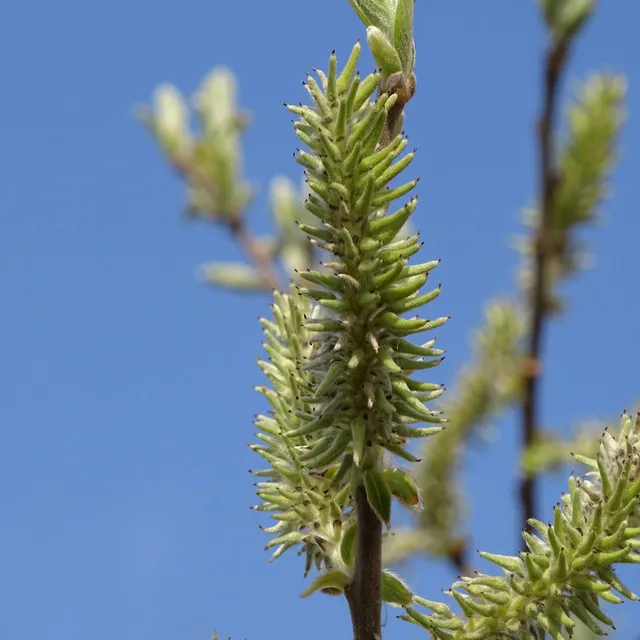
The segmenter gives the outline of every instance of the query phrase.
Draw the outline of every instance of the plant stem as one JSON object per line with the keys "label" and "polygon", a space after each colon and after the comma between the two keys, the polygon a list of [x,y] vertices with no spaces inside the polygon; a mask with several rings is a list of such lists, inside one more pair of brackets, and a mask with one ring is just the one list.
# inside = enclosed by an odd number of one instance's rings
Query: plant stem
{"label": "plant stem", "polygon": [[[252,261],[259,271],[263,289],[269,293],[275,289],[282,290],[271,256],[250,232],[245,223],[243,211],[230,217],[215,218],[219,223],[224,225],[230,230],[239,246],[243,249],[248,258]],[[195,166],[176,163],[175,168],[184,179],[193,181],[205,189],[211,189],[211,182],[205,173]]]}
{"label": "plant stem", "polygon": [[354,640],[381,640],[381,616],[382,528],[382,524],[368,502],[365,489],[362,485],[356,489],[357,541],[355,571],[352,583],[347,589],[345,593],[349,606],[352,620]]}
{"label": "plant stem", "polygon": [[[568,56],[568,38],[553,40],[547,52],[545,65],[543,106],[538,125],[539,149],[539,173],[541,200],[540,222],[534,242],[534,271],[529,308],[532,318],[526,362],[524,369],[524,394],[522,406],[522,447],[524,451],[536,438],[539,423],[538,410],[542,342],[548,310],[548,260],[550,256],[554,198],[559,178],[554,162],[553,127],[557,104],[560,81]],[[537,500],[536,478],[529,477],[522,480],[520,486],[520,499],[524,525],[528,528],[527,521],[535,516]]]}
{"label": "plant stem", "polygon": [[275,271],[270,255],[260,243],[255,238],[247,228],[243,216],[239,216],[229,221],[228,225],[237,242],[256,266],[259,270],[261,279],[265,290],[273,291],[275,289],[281,290],[278,276]]}
{"label": "plant stem", "polygon": [[468,547],[466,539],[460,539],[449,542],[448,558],[455,569],[460,576],[472,576],[474,571],[474,570],[469,561],[468,554]]}
{"label": "plant stem", "polygon": [[[382,603],[381,586],[382,560],[382,524],[374,510],[370,507],[364,486],[357,486],[356,493],[357,548],[353,580],[345,592],[351,615],[354,640],[381,640],[381,607]],[[398,93],[399,97],[398,102],[389,111],[379,142],[379,149],[392,142],[393,132],[404,111],[404,106],[411,98],[415,91],[415,78],[412,74],[411,82],[399,76],[394,85],[389,88],[389,93]],[[383,87],[379,87],[379,95],[383,92]]]}

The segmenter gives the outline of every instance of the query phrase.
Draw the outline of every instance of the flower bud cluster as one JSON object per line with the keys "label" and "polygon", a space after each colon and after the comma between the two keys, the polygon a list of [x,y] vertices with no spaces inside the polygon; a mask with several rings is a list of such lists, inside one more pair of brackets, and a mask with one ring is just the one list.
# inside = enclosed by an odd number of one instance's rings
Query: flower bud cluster
{"label": "flower bud cluster", "polygon": [[553,521],[546,524],[534,519],[528,521],[534,532],[522,532],[528,550],[514,557],[481,552],[481,556],[502,568],[506,574],[500,577],[481,575],[461,578],[449,591],[462,610],[464,617],[457,616],[444,604],[413,597],[414,602],[431,610],[431,615],[425,615],[408,606],[405,618],[422,626],[443,640],[453,638],[471,640],[503,635],[520,639],[542,639],[547,633],[556,640],[571,634],[578,619],[597,635],[604,635],[603,626],[615,627],[601,607],[603,602],[618,604],[625,598],[632,600],[640,599],[619,578],[611,565],[617,563],[640,563],[640,459],[640,419],[633,420],[624,413],[619,436],[604,432],[596,459],[574,456],[593,469],[582,478],[570,475],[569,488],[555,508]]}
{"label": "flower bud cluster", "polygon": [[275,294],[274,322],[263,320],[270,360],[260,364],[274,388],[259,388],[272,405],[273,414],[257,418],[262,443],[251,447],[271,464],[271,469],[255,472],[265,479],[258,485],[263,504],[256,508],[270,512],[279,523],[267,531],[278,535],[268,546],[277,546],[276,555],[301,542],[307,548],[307,568],[313,564],[343,576],[324,587],[337,592],[351,571],[354,539],[353,486],[364,485],[370,504],[383,522],[389,524],[392,497],[408,507],[419,507],[417,485],[405,471],[383,465],[384,454],[410,461],[418,460],[408,450],[409,441],[440,432],[444,418],[424,405],[444,392],[442,385],[414,380],[414,373],[440,364],[443,352],[434,346],[434,339],[418,346],[406,338],[442,325],[448,318],[426,319],[402,317],[405,312],[416,310],[439,296],[440,287],[420,293],[438,260],[410,266],[407,262],[421,247],[417,234],[406,237],[403,228],[418,204],[415,197],[389,213],[390,205],[414,189],[417,179],[395,186],[391,183],[412,161],[415,151],[402,156],[408,141],[400,132],[384,147],[380,141],[397,96],[381,93],[372,99],[381,78],[375,73],[363,79],[355,72],[361,46],[355,46],[343,71],[338,75],[335,53],[330,57],[328,74],[319,73],[320,83],[309,76],[304,84],[313,99],[313,106],[288,106],[300,119],[295,123],[296,133],[309,149],[297,151],[296,159],[304,168],[310,194],[304,205],[317,221],[315,225],[299,224],[315,245],[331,257],[320,270],[303,270],[298,275],[306,286],[295,287],[292,295]]}

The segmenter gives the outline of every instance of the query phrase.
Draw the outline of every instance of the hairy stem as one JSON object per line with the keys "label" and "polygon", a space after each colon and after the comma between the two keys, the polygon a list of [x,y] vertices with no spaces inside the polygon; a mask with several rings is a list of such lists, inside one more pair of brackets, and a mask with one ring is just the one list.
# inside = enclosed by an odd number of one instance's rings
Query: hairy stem
{"label": "hairy stem", "polygon": [[[524,374],[524,393],[522,407],[522,449],[526,449],[536,438],[539,421],[538,412],[542,344],[548,308],[547,292],[548,288],[548,259],[551,255],[551,232],[555,191],[558,183],[558,174],[554,163],[553,128],[558,99],[558,92],[561,76],[567,60],[569,43],[567,39],[558,39],[551,44],[546,56],[544,79],[544,92],[542,112],[538,123],[540,199],[541,203],[540,222],[534,242],[534,257],[533,282],[530,293],[531,328]],[[525,527],[529,519],[535,517],[537,500],[537,489],[536,478],[530,477],[522,479],[520,486],[520,496],[522,516]]]}
{"label": "hairy stem", "polygon": [[359,486],[356,491],[357,537],[357,546],[354,579],[345,594],[349,605],[353,628],[353,640],[381,640],[381,617],[382,525],[376,514],[370,506],[363,486]]}

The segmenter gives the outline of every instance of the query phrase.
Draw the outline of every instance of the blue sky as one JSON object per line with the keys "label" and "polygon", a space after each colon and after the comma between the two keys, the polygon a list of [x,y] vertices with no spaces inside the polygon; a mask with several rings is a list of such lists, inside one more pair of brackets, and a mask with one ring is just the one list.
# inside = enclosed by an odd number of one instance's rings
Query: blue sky
{"label": "blue sky", "polygon": [[[267,186],[275,171],[298,181],[301,174],[290,156],[297,144],[282,102],[305,99],[299,83],[311,66],[324,66],[332,48],[343,58],[363,29],[345,0],[250,0],[230,2],[211,0],[58,0],[4,0],[0,9],[0,76],[4,82],[0,126],[0,272],[2,380],[0,387],[0,639],[206,640],[214,627],[237,640],[348,637],[348,615],[344,601],[320,596],[301,602],[302,564],[293,554],[269,566],[256,515],[248,509],[254,498],[248,469],[257,462],[245,445],[252,439],[251,417],[265,406],[251,386],[263,381],[254,359],[261,354],[258,316],[267,312],[267,298],[238,296],[205,288],[193,277],[198,264],[215,259],[236,259],[240,256],[223,232],[178,220],[183,194],[145,131],[132,118],[132,105],[146,101],[158,83],[169,80],[190,96],[205,73],[218,63],[230,66],[239,78],[241,105],[253,111],[255,124],[244,138],[246,175],[262,188],[249,217],[255,230],[268,231]],[[450,355],[438,374],[448,384],[469,353],[469,337],[488,297],[511,290],[517,258],[506,243],[519,229],[519,211],[534,198],[535,162],[532,127],[539,100],[539,69],[543,38],[534,2],[417,1],[418,93],[408,109],[406,128],[420,152],[413,166],[422,179],[415,223],[425,239],[424,258],[444,258],[438,274],[444,285],[436,310],[455,318],[438,336]],[[635,45],[640,4],[605,2],[580,42],[569,72],[572,81],[596,69],[615,69],[629,76],[629,115],[605,223],[586,235],[598,265],[567,288],[571,311],[550,330],[543,392],[545,426],[566,431],[578,419],[615,416],[638,399],[637,242],[640,232],[634,177],[640,165],[640,62]],[[475,446],[466,460],[465,483],[474,493],[468,521],[477,547],[500,552],[515,552],[518,526],[512,481],[516,470],[517,421],[509,415],[497,425],[493,443]],[[447,566],[421,562],[405,574],[420,594],[437,599],[453,578]],[[618,638],[631,639],[638,605],[617,608]],[[385,639],[428,637],[396,620],[391,609]],[[544,520],[563,487],[564,474],[544,483]]]}

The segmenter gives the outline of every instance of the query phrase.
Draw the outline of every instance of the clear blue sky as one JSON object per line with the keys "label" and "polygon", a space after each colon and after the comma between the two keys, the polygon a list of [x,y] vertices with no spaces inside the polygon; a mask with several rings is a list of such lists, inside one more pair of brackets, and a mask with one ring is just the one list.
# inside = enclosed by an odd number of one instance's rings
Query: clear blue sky
{"label": "clear blue sky", "polygon": [[[282,102],[305,99],[299,82],[310,67],[323,66],[334,46],[343,58],[363,29],[345,0],[111,0],[3,0],[0,9],[0,76],[3,85],[0,124],[0,332],[2,367],[0,390],[0,640],[208,640],[213,627],[237,640],[348,638],[348,616],[344,601],[321,596],[301,602],[302,563],[292,554],[269,566],[253,504],[252,478],[245,472],[257,462],[245,445],[253,438],[252,415],[265,407],[251,386],[263,381],[256,365],[261,336],[256,318],[267,311],[267,298],[245,298],[204,288],[193,278],[197,264],[214,259],[235,259],[240,255],[219,230],[178,221],[183,188],[169,173],[150,138],[132,118],[132,105],[147,100],[158,83],[170,80],[188,95],[215,64],[229,65],[239,77],[241,104],[254,112],[255,125],[245,137],[246,174],[261,186],[261,196],[249,214],[254,229],[268,230],[266,187],[275,170],[299,181],[299,169],[290,156],[297,144]],[[448,384],[469,352],[469,337],[487,297],[511,290],[516,258],[506,243],[519,229],[519,212],[534,196],[533,118],[537,109],[542,35],[534,1],[417,1],[416,6],[419,90],[409,109],[406,128],[420,152],[414,166],[421,179],[421,204],[415,220],[426,241],[424,256],[444,259],[438,275],[445,287],[436,309],[455,318],[438,336],[450,355],[438,374]],[[573,80],[594,69],[611,68],[628,74],[630,115],[605,224],[587,236],[598,265],[569,288],[570,312],[550,332],[543,412],[546,426],[565,431],[578,419],[616,415],[639,397],[638,200],[634,179],[640,166],[640,59],[637,46],[640,3],[605,1],[579,45],[569,73]],[[518,524],[514,504],[516,422],[511,415],[500,423],[494,443],[476,446],[468,458],[464,480],[478,500],[468,516],[475,546],[499,552],[515,551]],[[422,562],[405,575],[422,595],[436,599],[453,578],[448,567]],[[631,639],[640,605],[625,604],[617,609],[621,640]],[[397,621],[391,608],[385,638],[427,638],[421,631]],[[564,485],[564,474],[545,484],[545,520]]]}

